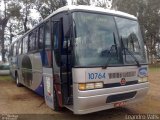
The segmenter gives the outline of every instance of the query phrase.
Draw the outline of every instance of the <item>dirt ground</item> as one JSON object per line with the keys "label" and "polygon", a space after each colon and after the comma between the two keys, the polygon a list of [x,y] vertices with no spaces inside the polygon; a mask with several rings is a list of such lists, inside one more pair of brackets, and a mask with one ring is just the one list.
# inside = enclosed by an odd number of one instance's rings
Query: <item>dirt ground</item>
{"label": "dirt ground", "polygon": [[120,108],[112,109],[98,112],[86,115],[75,115],[70,111],[66,109],[65,109],[61,112],[56,112],[52,110],[48,107],[46,105],[43,98],[37,95],[33,92],[26,88],[25,87],[17,88],[14,81],[10,80],[0,80],[0,120],[6,120],[6,118],[9,118],[17,120],[26,120],[30,119],[37,120],[52,120],[50,119],[57,120],[99,120],[97,119],[106,120],[108,119],[113,120],[123,120],[128,119],[126,115],[139,114],[159,114],[159,117],[155,117],[154,119],[156,120],[160,119],[160,70],[153,69],[150,73],[149,77],[150,85],[150,90],[148,94],[143,101],[130,105]]}

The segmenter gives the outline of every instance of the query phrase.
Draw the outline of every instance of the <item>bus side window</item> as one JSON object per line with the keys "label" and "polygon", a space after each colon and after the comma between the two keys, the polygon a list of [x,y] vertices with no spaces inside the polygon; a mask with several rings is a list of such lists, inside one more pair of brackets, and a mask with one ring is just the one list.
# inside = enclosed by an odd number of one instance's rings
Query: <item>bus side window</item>
{"label": "bus side window", "polygon": [[36,35],[35,46],[35,50],[39,49],[38,48],[38,28],[35,33]]}
{"label": "bus side window", "polygon": [[10,56],[13,56],[13,50],[14,44],[12,44],[10,50]]}
{"label": "bus side window", "polygon": [[22,41],[20,39],[19,44],[18,54],[20,55],[22,52]]}
{"label": "bus side window", "polygon": [[23,54],[27,53],[28,51],[28,36],[25,36],[23,39]]}
{"label": "bus side window", "polygon": [[28,47],[29,51],[31,51],[35,50],[36,46],[35,42],[36,38],[36,32],[33,32],[29,34],[29,39],[28,43],[29,41],[29,46]]}
{"label": "bus side window", "polygon": [[53,34],[54,40],[54,49],[58,49],[58,44],[59,46],[58,42],[59,44],[59,36],[58,38],[59,32],[59,23],[58,22],[54,24]]}
{"label": "bus side window", "polygon": [[60,51],[59,46],[60,42],[59,44],[60,40],[59,42],[60,35],[59,37],[60,34],[59,33],[60,30],[58,29],[60,28],[59,25],[60,23],[59,22],[55,22],[54,24],[53,22],[53,33],[54,45],[54,49],[55,59],[58,66],[60,66],[61,62],[60,57]]}
{"label": "bus side window", "polygon": [[17,55],[19,55],[19,51],[20,41],[17,41],[16,54]]}
{"label": "bus side window", "polygon": [[21,54],[23,54],[23,37],[21,40]]}
{"label": "bus side window", "polygon": [[45,48],[50,48],[51,44],[51,40],[50,27],[50,22],[48,21],[45,25]]}
{"label": "bus side window", "polygon": [[42,25],[39,29],[39,34],[38,47],[39,49],[43,49],[43,39],[44,31],[44,27]]}
{"label": "bus side window", "polygon": [[17,43],[14,43],[13,48],[13,56],[16,56],[16,53]]}

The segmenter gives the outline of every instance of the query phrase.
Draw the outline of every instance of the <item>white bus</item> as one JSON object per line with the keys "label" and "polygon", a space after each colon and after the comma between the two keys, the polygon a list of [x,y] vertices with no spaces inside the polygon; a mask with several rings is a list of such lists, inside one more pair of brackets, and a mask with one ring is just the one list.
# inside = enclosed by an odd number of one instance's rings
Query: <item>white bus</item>
{"label": "white bus", "polygon": [[36,92],[38,94],[44,97],[46,104],[52,109],[57,111],[64,107],[72,110],[74,114],[85,114],[89,113],[126,105],[142,99],[146,95],[149,88],[148,75],[148,63],[144,48],[144,44],[137,18],[126,13],[101,8],[92,6],[80,6],[71,5],[60,8],[34,28],[26,33],[18,40],[11,44],[10,51],[10,66],[11,74],[16,81],[17,86],[25,86]]}

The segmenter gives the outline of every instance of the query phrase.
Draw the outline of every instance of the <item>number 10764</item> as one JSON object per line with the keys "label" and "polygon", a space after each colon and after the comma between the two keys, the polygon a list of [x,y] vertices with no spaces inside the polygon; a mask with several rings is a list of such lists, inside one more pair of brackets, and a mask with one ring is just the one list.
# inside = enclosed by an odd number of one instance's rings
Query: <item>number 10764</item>
{"label": "number 10764", "polygon": [[104,79],[106,78],[106,73],[88,73],[88,76],[89,80],[92,80],[101,79],[99,80]]}

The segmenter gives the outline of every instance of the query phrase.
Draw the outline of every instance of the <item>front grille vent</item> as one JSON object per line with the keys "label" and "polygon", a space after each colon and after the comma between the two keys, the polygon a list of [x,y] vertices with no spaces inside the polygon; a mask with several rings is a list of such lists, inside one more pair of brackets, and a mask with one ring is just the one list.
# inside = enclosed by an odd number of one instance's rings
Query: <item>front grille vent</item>
{"label": "front grille vent", "polygon": [[136,75],[136,71],[133,71],[129,72],[125,72],[113,73],[109,73],[109,79],[122,78],[131,77],[135,77]]}

